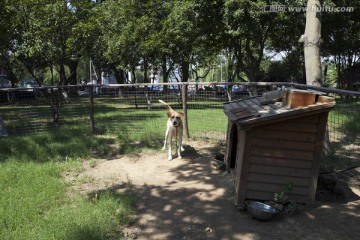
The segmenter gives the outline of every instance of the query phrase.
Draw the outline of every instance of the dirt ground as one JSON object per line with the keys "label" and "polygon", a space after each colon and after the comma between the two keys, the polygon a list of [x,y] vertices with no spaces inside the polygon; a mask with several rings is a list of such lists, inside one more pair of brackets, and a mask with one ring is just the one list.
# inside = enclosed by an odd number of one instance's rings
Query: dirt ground
{"label": "dirt ground", "polygon": [[130,225],[123,229],[125,239],[172,239],[220,239],[224,240],[241,239],[325,239],[360,239],[360,196],[359,177],[360,169],[354,169],[350,178],[345,182],[340,181],[338,185],[344,195],[340,197],[336,194],[326,194],[317,201],[314,208],[302,211],[295,215],[280,215],[268,222],[262,222],[251,218],[246,211],[239,211],[233,204],[234,192],[230,174],[214,168],[213,163],[217,149],[209,142],[200,142],[190,141],[185,144],[185,151],[182,159],[167,160],[166,151],[153,151],[145,152],[137,156],[119,156],[114,159],[89,160],[84,163],[84,171],[79,174],[93,180],[74,187],[85,194],[109,188],[119,192],[132,192],[138,196],[137,210]]}

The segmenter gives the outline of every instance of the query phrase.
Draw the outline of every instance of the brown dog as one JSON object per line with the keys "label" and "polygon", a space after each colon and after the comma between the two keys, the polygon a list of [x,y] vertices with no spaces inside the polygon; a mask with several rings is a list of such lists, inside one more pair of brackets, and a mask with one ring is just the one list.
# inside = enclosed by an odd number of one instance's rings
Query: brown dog
{"label": "brown dog", "polygon": [[163,150],[166,149],[166,145],[168,145],[168,160],[172,160],[172,138],[175,136],[177,140],[177,148],[178,158],[181,159],[181,151],[184,151],[182,144],[183,126],[182,119],[184,115],[183,113],[174,111],[168,104],[161,100],[158,101],[163,104],[168,110],[168,114],[167,112],[168,117],[166,129],[165,139],[164,143]]}

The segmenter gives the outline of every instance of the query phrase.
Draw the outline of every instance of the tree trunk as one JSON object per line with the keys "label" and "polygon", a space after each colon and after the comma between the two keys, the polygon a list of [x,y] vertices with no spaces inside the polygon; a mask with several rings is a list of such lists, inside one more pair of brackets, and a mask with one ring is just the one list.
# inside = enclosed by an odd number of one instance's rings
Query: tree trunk
{"label": "tree trunk", "polygon": [[[117,84],[124,84],[126,83],[126,79],[125,75],[126,73],[123,69],[119,69],[115,67],[113,67],[110,69],[114,71],[114,73]],[[118,93],[121,98],[123,97],[123,93],[124,87],[119,87],[118,92]]]}
{"label": "tree trunk", "polygon": [[59,79],[58,86],[62,86],[64,85],[66,81],[66,77],[65,66],[62,62],[59,67]]}
{"label": "tree trunk", "polygon": [[67,65],[70,70],[70,75],[66,80],[65,84],[76,85],[77,83],[77,73],[78,61],[72,61],[67,64]]}
{"label": "tree trunk", "polygon": [[188,82],[189,78],[189,61],[182,61],[181,66],[181,74],[182,72],[181,78],[182,76],[181,82]]}
{"label": "tree trunk", "polygon": [[[169,74],[167,67],[167,60],[165,56],[162,59],[162,70],[163,78],[163,82],[166,83],[168,82],[168,78]],[[168,92],[168,87],[169,86],[165,85],[163,87],[163,91],[166,95]]]}
{"label": "tree trunk", "polygon": [[306,84],[310,85],[321,86],[321,69],[320,54],[321,34],[321,0],[308,0],[307,4],[306,21],[305,33],[301,37],[299,41],[304,43],[304,54],[305,62],[306,80]]}
{"label": "tree trunk", "polygon": [[122,69],[119,69],[115,67],[111,68],[111,70],[114,71],[114,74],[117,84],[124,84],[126,83],[126,79],[125,76],[126,72]]}
{"label": "tree trunk", "polygon": [[148,62],[146,58],[143,58],[143,82],[145,83],[149,83],[148,74]]}

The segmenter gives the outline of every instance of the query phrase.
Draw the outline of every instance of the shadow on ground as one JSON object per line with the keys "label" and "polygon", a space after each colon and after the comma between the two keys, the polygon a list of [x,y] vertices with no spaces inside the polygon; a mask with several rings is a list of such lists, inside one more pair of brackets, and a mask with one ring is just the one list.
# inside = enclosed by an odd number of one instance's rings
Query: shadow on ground
{"label": "shadow on ground", "polygon": [[[234,193],[230,175],[225,172],[213,168],[212,163],[214,159],[213,149],[206,146],[199,146],[188,148],[182,159],[175,159],[167,162],[165,152],[144,156],[134,161],[123,158],[113,167],[117,170],[110,174],[117,174],[117,181],[121,181],[122,176],[126,176],[138,198],[137,213],[131,224],[124,229],[124,234],[127,239],[223,239],[338,239],[360,239],[358,228],[360,221],[360,201],[358,196],[354,199],[347,199],[336,201],[327,201],[317,202],[314,208],[293,216],[281,215],[269,222],[263,222],[253,219],[245,212],[237,210],[233,203]],[[129,190],[127,185],[119,182],[111,187],[114,191],[125,192]]]}

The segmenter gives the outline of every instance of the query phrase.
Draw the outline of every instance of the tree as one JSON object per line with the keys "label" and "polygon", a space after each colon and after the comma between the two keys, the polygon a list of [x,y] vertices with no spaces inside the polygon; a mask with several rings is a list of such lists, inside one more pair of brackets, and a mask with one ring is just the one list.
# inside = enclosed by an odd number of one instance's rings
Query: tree
{"label": "tree", "polygon": [[265,69],[264,70],[266,73],[264,77],[264,81],[269,82],[285,82],[304,83],[305,78],[304,69],[304,61],[303,52],[302,48],[301,51],[295,48],[294,50],[284,53],[285,55],[279,60],[264,60]]}
{"label": "tree", "polygon": [[[78,31],[81,22],[86,22],[88,17],[91,15],[90,11],[92,4],[90,1],[69,0],[57,1],[48,1],[42,0],[38,1],[24,0],[15,1],[9,0],[7,7],[14,10],[14,14],[12,26],[13,37],[12,42],[15,43],[10,50],[15,57],[26,67],[35,80],[41,85],[47,80],[52,85],[62,85],[70,83],[76,84],[76,70],[79,59],[83,53],[84,43],[84,36]],[[46,67],[50,73],[49,79],[44,79],[44,75],[38,73],[43,73]]]}
{"label": "tree", "polygon": [[336,67],[337,79],[337,87],[341,89],[355,90],[353,82],[353,70],[355,70],[360,62],[360,24],[359,20],[360,8],[360,1],[350,0],[352,1],[336,1],[336,6],[333,2],[333,7],[352,7],[348,12],[327,12],[322,15],[323,25],[322,29],[324,41],[323,48],[323,55],[328,61],[330,65],[334,65]]}
{"label": "tree", "polygon": [[149,82],[148,71],[149,67],[153,67],[157,65],[159,61],[161,49],[159,49],[159,41],[160,24],[163,8],[163,1],[138,1],[115,0],[107,1],[102,7],[103,15],[101,19],[103,25],[102,30],[105,48],[104,55],[108,64],[116,66],[117,70],[122,69],[132,72],[135,78],[135,70],[137,66],[141,66],[144,76],[143,78],[145,82]]}
{"label": "tree", "polygon": [[306,80],[306,84],[310,85],[321,86],[321,69],[320,50],[320,46],[322,42],[321,35],[321,11],[322,1],[316,0],[308,0],[307,4],[306,19],[305,33],[301,37],[299,41],[304,43],[304,54],[305,64]]}
{"label": "tree", "polygon": [[180,70],[181,74],[181,82],[187,82],[189,78],[191,57],[197,38],[199,35],[195,26],[195,2],[187,0],[188,1],[171,1],[171,11],[167,17],[164,21],[162,31],[166,33],[166,39],[171,54],[171,58]]}
{"label": "tree", "polygon": [[[75,26],[88,17],[92,2],[76,0],[51,1],[41,0],[37,1],[29,0],[8,0],[6,4],[6,11],[12,13],[11,18],[11,26],[7,32],[11,37],[6,45],[6,53],[12,58],[17,59],[11,64],[21,63],[38,83],[41,86],[46,80],[52,85],[64,85],[69,83],[76,84],[76,76],[77,64],[82,53],[82,37]],[[50,91],[43,92],[49,101],[53,112],[53,122],[58,121],[60,107],[63,101],[63,93],[51,88]],[[51,73],[47,80],[45,77],[45,72]]]}
{"label": "tree", "polygon": [[20,34],[18,31],[14,31],[17,21],[17,10],[12,5],[12,0],[8,1],[1,1],[0,6],[0,33],[0,69],[4,70],[12,84],[14,88],[19,79],[24,73],[24,69],[14,54],[14,50],[16,46],[18,38]]}
{"label": "tree", "polygon": [[265,81],[287,81],[299,83],[306,83],[304,67],[304,58],[303,47],[298,42],[299,36],[301,36],[305,27],[305,11],[287,11],[286,9],[290,6],[294,9],[303,9],[303,1],[282,1],[283,11],[273,12],[268,14],[275,14],[274,22],[269,33],[269,40],[266,44],[266,50],[270,56],[268,60],[270,64],[268,68],[264,69],[265,73]]}
{"label": "tree", "polygon": [[187,82],[190,76],[192,70],[196,71],[197,67],[193,69],[189,66],[207,68],[213,63],[214,58],[219,52],[221,48],[220,43],[223,30],[221,18],[222,1],[217,0],[213,1],[194,0],[182,1],[175,0],[168,3],[170,5],[166,8],[171,10],[163,21],[161,33],[162,33],[161,42],[162,46],[167,46],[163,48],[169,62],[176,65],[180,69],[181,75],[181,81]]}
{"label": "tree", "polygon": [[[266,12],[262,10],[267,1],[232,0],[225,0],[224,20],[226,24],[227,34],[225,46],[229,72],[228,81],[234,81],[236,78],[242,81],[258,82],[262,79],[263,73],[261,70],[261,63],[264,58],[264,53],[274,21],[276,14]],[[242,78],[241,73],[245,73],[246,79]]]}

